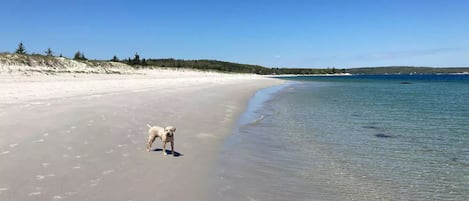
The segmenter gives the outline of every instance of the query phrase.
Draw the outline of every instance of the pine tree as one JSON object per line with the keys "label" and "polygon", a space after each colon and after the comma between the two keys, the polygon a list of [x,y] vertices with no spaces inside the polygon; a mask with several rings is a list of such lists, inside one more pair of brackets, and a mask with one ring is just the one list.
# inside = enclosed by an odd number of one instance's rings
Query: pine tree
{"label": "pine tree", "polygon": [[53,52],[49,47],[45,52],[46,56],[53,56]]}
{"label": "pine tree", "polygon": [[87,60],[87,59],[84,54],[84,52],[81,53],[81,58],[79,59],[83,60]]}
{"label": "pine tree", "polygon": [[115,54],[111,60],[111,61],[115,62],[119,62],[119,60],[117,56]]}
{"label": "pine tree", "polygon": [[136,53],[134,59],[132,60],[132,64],[135,65],[140,64],[140,59],[138,53]]}
{"label": "pine tree", "polygon": [[74,54],[74,60],[80,60],[82,57],[81,53],[82,52],[78,51]]}
{"label": "pine tree", "polygon": [[84,54],[84,52],[77,51],[74,55],[74,60],[87,60],[87,59]]}
{"label": "pine tree", "polygon": [[22,42],[20,42],[17,49],[16,49],[15,53],[20,54],[26,54],[26,51],[24,46]]}

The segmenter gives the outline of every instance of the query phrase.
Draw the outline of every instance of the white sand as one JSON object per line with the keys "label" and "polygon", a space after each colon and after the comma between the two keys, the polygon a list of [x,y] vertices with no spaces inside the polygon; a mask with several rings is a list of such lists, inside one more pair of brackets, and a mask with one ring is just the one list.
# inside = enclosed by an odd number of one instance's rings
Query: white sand
{"label": "white sand", "polygon": [[154,89],[169,89],[176,90],[179,88],[190,86],[196,84],[226,84],[248,80],[266,79],[261,76],[244,74],[231,74],[185,70],[177,70],[159,69],[157,70],[141,70],[136,72],[139,74],[127,75],[99,74],[70,74],[25,76],[19,75],[0,75],[0,104],[8,104],[36,100],[67,97],[90,94],[98,94],[113,93],[132,90],[139,91]]}
{"label": "white sand", "polygon": [[[154,71],[142,71],[140,75],[94,75],[84,74],[49,76],[39,75],[31,76],[1,75],[0,83],[0,200],[211,200],[215,195],[213,183],[214,169],[220,147],[233,128],[233,123],[246,106],[248,100],[258,89],[282,83],[282,81],[253,75],[206,73],[191,71],[158,70]],[[175,147],[180,157],[162,156],[160,141],[156,141],[152,147],[157,151],[145,152],[145,146],[147,135],[147,123],[160,126],[171,125],[176,126]]]}

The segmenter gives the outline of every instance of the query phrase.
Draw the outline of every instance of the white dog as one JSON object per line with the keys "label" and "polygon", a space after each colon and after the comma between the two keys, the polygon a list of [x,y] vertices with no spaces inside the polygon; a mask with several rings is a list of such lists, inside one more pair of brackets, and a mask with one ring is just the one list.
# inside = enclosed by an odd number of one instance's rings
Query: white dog
{"label": "white dog", "polygon": [[160,138],[162,140],[163,144],[163,151],[164,155],[167,155],[166,150],[166,143],[170,142],[171,144],[171,152],[174,156],[174,134],[176,130],[176,128],[172,126],[168,126],[164,128],[157,126],[152,126],[148,124],[147,125],[149,128],[149,135],[147,145],[147,151],[150,151],[152,145],[156,138]]}

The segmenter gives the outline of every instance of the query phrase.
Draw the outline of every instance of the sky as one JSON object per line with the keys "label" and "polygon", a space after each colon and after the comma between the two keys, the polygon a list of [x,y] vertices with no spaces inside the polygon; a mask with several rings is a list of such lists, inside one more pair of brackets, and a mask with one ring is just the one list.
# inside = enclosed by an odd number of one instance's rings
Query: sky
{"label": "sky", "polygon": [[0,7],[0,52],[14,52],[20,41],[24,44],[28,53],[42,53],[48,48],[67,57],[73,57],[75,52],[82,51],[88,59],[111,59],[115,54],[119,59],[132,57],[137,53],[143,58],[211,59],[272,67],[324,68],[329,67],[343,68],[398,65],[415,66],[454,67],[469,66],[469,1],[465,0],[290,0],[202,0],[196,1],[168,0],[112,0],[74,0],[4,0]]}

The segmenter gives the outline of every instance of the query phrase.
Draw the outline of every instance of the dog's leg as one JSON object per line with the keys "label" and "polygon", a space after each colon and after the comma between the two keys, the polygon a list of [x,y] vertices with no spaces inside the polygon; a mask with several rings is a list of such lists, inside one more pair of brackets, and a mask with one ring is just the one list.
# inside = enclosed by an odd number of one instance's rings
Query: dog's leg
{"label": "dog's leg", "polygon": [[163,142],[163,151],[164,155],[167,155],[166,150],[166,142]]}
{"label": "dog's leg", "polygon": [[147,151],[149,152],[151,148],[153,142],[155,141],[156,137],[157,136],[149,136],[149,138],[147,144]]}
{"label": "dog's leg", "polygon": [[175,155],[174,154],[174,141],[171,141],[171,154]]}

